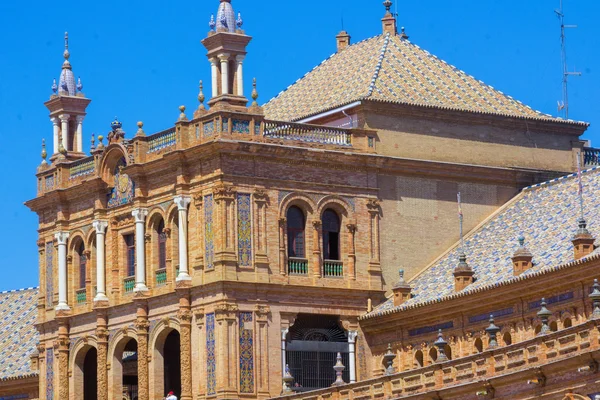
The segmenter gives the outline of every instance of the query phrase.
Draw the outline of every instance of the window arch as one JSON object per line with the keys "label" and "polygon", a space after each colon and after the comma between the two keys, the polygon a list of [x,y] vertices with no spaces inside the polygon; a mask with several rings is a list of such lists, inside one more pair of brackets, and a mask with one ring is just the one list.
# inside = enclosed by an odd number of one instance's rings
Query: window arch
{"label": "window arch", "polygon": [[429,358],[430,364],[431,364],[435,363],[438,357],[438,353],[436,348],[434,347],[432,347],[429,351]]}
{"label": "window arch", "polygon": [[78,265],[79,279],[78,288],[81,289],[85,288],[86,282],[86,278],[87,258],[85,252],[85,246],[82,240],[77,247],[78,261]]}
{"label": "window arch", "polygon": [[557,321],[552,321],[549,325],[550,330],[553,332],[559,331],[558,330],[558,326]]}
{"label": "window arch", "polygon": [[291,206],[287,212],[287,223],[288,245],[288,257],[305,258],[305,217],[303,212],[298,206]]}
{"label": "window arch", "polygon": [[503,336],[503,341],[505,346],[508,346],[512,344],[512,337],[510,333],[509,332],[505,332]]}
{"label": "window arch", "polygon": [[323,249],[323,257],[327,260],[341,260],[340,249],[340,219],[337,213],[331,209],[327,209],[323,214],[322,219]]}
{"label": "window arch", "polygon": [[568,328],[572,327],[572,322],[571,318],[565,318],[563,322],[563,328]]}
{"label": "window arch", "polygon": [[423,367],[424,365],[424,360],[423,353],[421,350],[417,350],[415,353],[414,360],[414,366],[418,368]]}
{"label": "window arch", "polygon": [[161,269],[166,269],[167,251],[166,247],[167,237],[167,233],[165,229],[165,224],[163,219],[161,218],[156,226],[157,242],[157,249],[158,261],[157,268],[163,270]]}
{"label": "window arch", "polygon": [[482,338],[476,338],[474,342],[474,345],[475,353],[479,353],[483,352],[483,343],[481,339]]}

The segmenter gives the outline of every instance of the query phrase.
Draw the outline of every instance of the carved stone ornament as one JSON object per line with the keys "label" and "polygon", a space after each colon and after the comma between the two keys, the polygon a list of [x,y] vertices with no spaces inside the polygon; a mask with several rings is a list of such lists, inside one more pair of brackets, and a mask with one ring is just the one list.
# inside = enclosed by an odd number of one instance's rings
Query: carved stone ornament
{"label": "carved stone ornament", "polygon": [[255,201],[267,202],[269,198],[268,199],[268,195],[265,190],[261,188],[257,188],[254,192],[254,197]]}
{"label": "carved stone ornament", "polygon": [[193,194],[192,196],[196,209],[200,210],[202,208],[203,200],[203,194],[201,193],[195,193],[197,194]]}
{"label": "carved stone ornament", "polygon": [[270,306],[266,305],[260,305],[256,304],[254,309],[255,313],[256,313],[257,317],[264,317],[270,314],[271,310],[270,311]]}
{"label": "carved stone ornament", "polygon": [[133,216],[129,215],[125,214],[127,215],[122,215],[111,219],[111,226],[115,229],[120,229],[120,228],[133,225],[134,220]]}
{"label": "carved stone ornament", "polygon": [[380,203],[378,199],[369,199],[367,203],[367,207],[370,212],[378,212],[380,207]]}
{"label": "carved stone ornament", "polygon": [[228,199],[234,200],[235,192],[231,185],[220,184],[216,186],[213,188],[215,200]]}

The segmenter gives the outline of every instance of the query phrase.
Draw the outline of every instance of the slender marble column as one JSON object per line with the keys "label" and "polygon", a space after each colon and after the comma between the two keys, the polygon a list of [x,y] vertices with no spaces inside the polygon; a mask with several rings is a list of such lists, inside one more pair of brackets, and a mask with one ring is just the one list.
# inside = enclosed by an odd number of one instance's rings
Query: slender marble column
{"label": "slender marble column", "polygon": [[69,152],[68,145],[68,123],[70,116],[69,114],[63,114],[59,116],[59,117],[61,121],[61,128],[62,144],[65,150]]}
{"label": "slender marble column", "polygon": [[84,118],[84,116],[78,116],[76,117],[77,125],[76,138],[77,146],[76,151],[79,152],[83,152],[82,137],[82,125]]}
{"label": "slender marble column", "polygon": [[225,95],[229,93],[229,54],[224,53],[219,55],[218,57],[220,61],[221,65],[221,94]]}
{"label": "slender marble column", "polygon": [[218,63],[218,58],[214,57],[210,59],[211,66],[212,88],[212,96],[213,98],[218,96]]}
{"label": "slender marble column", "polygon": [[237,55],[236,57],[237,69],[236,75],[237,79],[237,95],[240,96],[244,96],[244,91],[243,87],[244,83],[243,76],[243,61],[245,57],[244,55]]}
{"label": "slender marble column", "polygon": [[356,340],[358,333],[357,331],[348,331],[349,354],[349,373],[350,383],[356,383],[356,373],[355,346]]}
{"label": "slender marble column", "polygon": [[145,255],[145,219],[148,214],[148,210],[144,208],[132,210],[132,214],[135,220],[136,248],[136,258],[135,281],[135,285],[134,292],[143,292],[148,291],[146,284]]}
{"label": "slender marble column", "polygon": [[108,225],[108,221],[96,220],[92,223],[96,233],[96,267],[97,277],[96,279],[97,293],[94,298],[94,302],[101,301],[108,301],[106,294],[105,273],[105,235]]}
{"label": "slender marble column", "polygon": [[179,233],[179,273],[175,281],[191,280],[191,276],[189,275],[188,254],[188,206],[191,201],[191,197],[187,196],[178,196],[173,200],[178,207]]}
{"label": "slender marble column", "polygon": [[282,370],[282,378],[285,374],[286,364],[286,337],[289,331],[289,327],[281,330],[281,350]]}
{"label": "slender marble column", "polygon": [[58,246],[59,286],[59,301],[56,310],[63,310],[67,311],[71,309],[70,308],[67,303],[67,243],[69,236],[69,232],[59,232],[54,235],[57,240]]}
{"label": "slender marble column", "polygon": [[60,130],[59,124],[60,120],[56,117],[51,118],[51,120],[53,124],[53,154],[57,154],[59,151],[59,128]]}

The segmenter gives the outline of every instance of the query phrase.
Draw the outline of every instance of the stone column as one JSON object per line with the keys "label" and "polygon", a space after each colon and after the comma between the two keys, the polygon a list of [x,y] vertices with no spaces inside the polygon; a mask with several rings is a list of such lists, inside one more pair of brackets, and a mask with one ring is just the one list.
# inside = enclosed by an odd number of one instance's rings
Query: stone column
{"label": "stone column", "polygon": [[188,254],[188,206],[191,201],[191,197],[187,196],[176,196],[174,201],[178,208],[179,235],[179,273],[175,281],[191,280],[191,276],[189,275]]}
{"label": "stone column", "polygon": [[76,117],[77,126],[76,137],[77,146],[76,149],[77,152],[83,152],[82,137],[82,125],[84,118],[85,117],[80,115]]}
{"label": "stone column", "polygon": [[59,116],[59,117],[61,121],[61,128],[62,144],[65,150],[68,151],[68,124],[70,116],[69,114],[63,114]]}
{"label": "stone column", "polygon": [[215,317],[218,329],[215,336],[219,341],[217,344],[217,365],[219,366],[217,374],[217,390],[223,398],[237,398],[237,365],[238,361],[235,356],[234,345],[237,346],[233,330],[236,320],[238,306],[233,303],[221,303],[215,309]]}
{"label": "stone column", "polygon": [[269,367],[268,344],[268,317],[270,313],[270,307],[267,305],[255,305],[255,311],[257,326],[257,332],[255,336],[256,345],[255,354],[257,355],[257,359],[255,363],[256,367],[257,385],[257,393],[259,398],[266,398],[270,397],[269,392]]}
{"label": "stone column", "polygon": [[67,243],[69,236],[69,232],[59,232],[54,235],[57,240],[58,247],[58,251],[59,293],[59,301],[56,310],[61,310],[66,311],[70,310],[67,301]]}
{"label": "stone column", "polygon": [[199,382],[198,389],[198,398],[203,398],[206,394],[207,375],[206,370],[207,361],[206,358],[206,333],[204,329],[205,321],[205,312],[203,306],[193,311],[198,333],[198,352],[197,365],[202,366],[196,370],[199,372],[195,376],[196,381]]}
{"label": "stone column", "polygon": [[145,219],[148,214],[148,210],[144,208],[140,208],[132,211],[132,214],[135,220],[136,250],[135,288],[134,292],[144,292],[148,291],[146,284],[145,255]]}
{"label": "stone column", "polygon": [[186,281],[178,282],[177,291],[179,295],[179,307],[178,316],[180,324],[180,356],[181,378],[181,400],[192,400],[192,373],[191,336],[191,322],[192,318],[191,309],[189,283]]}
{"label": "stone column", "polygon": [[348,230],[348,277],[353,280],[357,279],[356,278],[355,264],[356,262],[355,245],[355,236],[357,225],[352,223],[346,225]]}
{"label": "stone column", "polygon": [[286,358],[286,339],[287,335],[289,332],[289,328],[283,328],[285,329],[281,329],[281,351],[282,371],[282,378],[285,374],[286,366],[287,363]]}
{"label": "stone column", "polygon": [[221,94],[225,95],[229,93],[229,54],[225,53],[217,55],[221,65]]}
{"label": "stone column", "polygon": [[312,222],[314,228],[313,233],[313,275],[316,279],[321,277],[321,231],[322,223],[319,219]]}
{"label": "stone column", "polygon": [[69,337],[68,317],[57,317],[58,327],[58,338],[57,342],[58,358],[58,377],[59,375],[58,399],[69,399],[69,373],[68,369],[69,349],[70,344]]}
{"label": "stone column", "polygon": [[280,229],[279,236],[280,237],[279,244],[279,260],[280,274],[285,275],[287,270],[286,263],[286,252],[285,231],[287,224],[287,219],[285,217],[278,219],[279,225],[279,231]]}
{"label": "stone column", "polygon": [[243,61],[245,57],[244,55],[237,55],[236,58],[236,62],[237,70],[236,74],[237,80],[237,95],[240,96],[244,96],[244,91],[243,87],[244,83],[243,76]]}
{"label": "stone column", "polygon": [[97,317],[97,325],[96,329],[97,345],[97,390],[98,400],[108,400],[108,371],[107,367],[108,357],[108,346],[109,332],[107,328],[108,324],[107,308],[103,307],[96,307]]}
{"label": "stone column", "polygon": [[137,334],[138,352],[137,370],[138,380],[138,400],[150,400],[149,387],[148,345],[149,328],[147,300],[144,294],[140,292],[135,294],[136,314],[136,318],[135,325]]}
{"label": "stone column", "polygon": [[57,154],[59,151],[59,122],[59,118],[55,117],[51,118],[51,120],[53,124],[53,154]]}
{"label": "stone column", "polygon": [[218,59],[215,57],[211,58],[210,59],[211,66],[212,88],[212,96],[213,98],[218,96]]}
{"label": "stone column", "polygon": [[94,302],[104,301],[108,303],[108,298],[106,295],[106,285],[105,240],[105,236],[108,225],[108,221],[96,220],[92,222],[96,233],[96,271],[97,275],[96,280],[97,292],[94,298]]}
{"label": "stone column", "polygon": [[348,331],[349,354],[349,375],[350,383],[356,383],[356,363],[355,346],[356,340],[358,333],[357,331]]}

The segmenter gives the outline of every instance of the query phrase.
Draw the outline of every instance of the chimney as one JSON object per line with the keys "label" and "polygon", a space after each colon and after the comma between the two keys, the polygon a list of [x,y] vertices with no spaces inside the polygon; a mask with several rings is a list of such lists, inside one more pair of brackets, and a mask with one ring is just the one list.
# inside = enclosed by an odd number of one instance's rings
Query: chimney
{"label": "chimney", "polygon": [[391,11],[392,1],[387,0],[383,3],[386,9],[386,13],[382,21],[383,34],[389,33],[391,35],[396,35],[397,31],[396,18]]}
{"label": "chimney", "polygon": [[579,224],[579,228],[576,234],[572,240],[574,247],[574,259],[578,260],[590,254],[594,251],[594,245],[595,239],[587,229],[587,225],[584,218],[580,218],[578,222]]}
{"label": "chimney", "polygon": [[412,289],[410,284],[406,283],[404,279],[404,270],[400,269],[399,274],[400,280],[392,287],[394,307],[398,307],[399,306],[411,298],[411,293]]}
{"label": "chimney", "polygon": [[513,267],[513,272],[514,276],[518,276],[529,269],[533,266],[532,259],[533,257],[531,253],[524,245],[525,238],[521,235],[518,239],[520,247],[516,250],[512,257]]}
{"label": "chimney", "polygon": [[457,292],[461,291],[474,282],[474,272],[471,268],[466,262],[466,255],[462,251],[459,257],[459,263],[454,270],[453,274],[455,278],[455,291]]}
{"label": "chimney", "polygon": [[343,50],[350,45],[350,41],[351,37],[346,31],[342,30],[336,37],[337,45],[337,52],[339,53]]}

